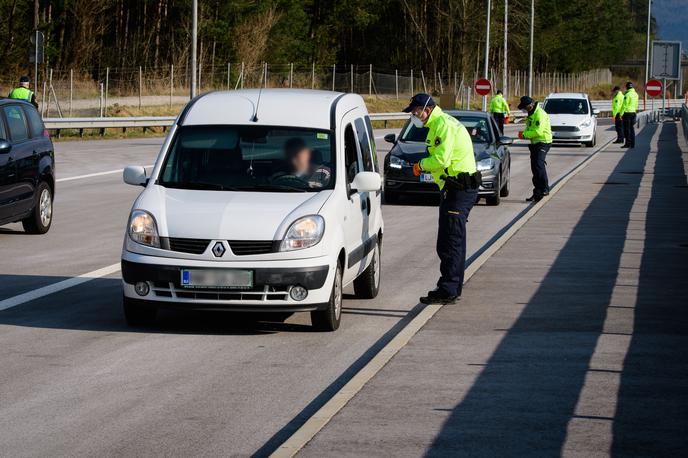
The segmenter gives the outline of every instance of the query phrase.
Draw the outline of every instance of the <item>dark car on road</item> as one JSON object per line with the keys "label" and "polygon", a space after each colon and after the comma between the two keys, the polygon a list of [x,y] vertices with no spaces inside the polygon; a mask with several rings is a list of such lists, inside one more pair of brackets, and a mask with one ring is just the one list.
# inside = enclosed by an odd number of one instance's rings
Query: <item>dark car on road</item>
{"label": "dark car on road", "polygon": [[[479,197],[484,197],[488,205],[499,205],[501,198],[509,195],[511,157],[507,146],[513,143],[512,138],[499,135],[497,125],[489,114],[484,112],[448,110],[447,113],[459,120],[466,128],[471,135],[478,169],[481,173],[483,183],[479,190]],[[384,195],[386,203],[396,203],[401,195],[410,194],[437,193],[437,187],[428,173],[415,178],[412,171],[413,164],[428,156],[425,144],[427,128],[417,128],[407,120],[398,138],[392,133],[383,138],[394,145],[384,161]]]}
{"label": "dark car on road", "polygon": [[52,142],[39,113],[31,104],[19,100],[0,98],[0,225],[21,221],[26,232],[36,234],[46,233],[49,229],[52,221],[55,184],[54,171],[54,150]]}

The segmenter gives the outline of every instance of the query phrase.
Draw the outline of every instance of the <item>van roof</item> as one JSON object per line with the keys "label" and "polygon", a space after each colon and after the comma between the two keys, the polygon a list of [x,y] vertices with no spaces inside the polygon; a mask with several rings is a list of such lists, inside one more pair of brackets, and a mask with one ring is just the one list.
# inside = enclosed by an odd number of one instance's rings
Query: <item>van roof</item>
{"label": "van roof", "polygon": [[[256,125],[284,126],[323,129],[331,129],[333,109],[341,113],[347,107],[365,106],[362,98],[356,94],[345,94],[338,92],[298,89],[249,89],[245,90],[210,92],[199,96],[189,102],[177,120],[178,125],[245,125],[254,124],[253,118],[255,113],[257,118]],[[257,113],[254,111],[257,104]]]}
{"label": "van roof", "polygon": [[588,95],[585,93],[581,93],[565,92],[567,93],[561,92],[563,93],[550,93],[547,98],[553,98],[551,99],[560,98],[580,98],[587,99]]}

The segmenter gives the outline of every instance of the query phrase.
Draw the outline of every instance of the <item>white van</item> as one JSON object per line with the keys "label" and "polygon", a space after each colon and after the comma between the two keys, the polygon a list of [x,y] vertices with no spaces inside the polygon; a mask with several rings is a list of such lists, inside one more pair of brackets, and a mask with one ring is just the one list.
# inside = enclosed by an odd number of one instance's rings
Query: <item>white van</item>
{"label": "white van", "polygon": [[149,178],[142,167],[127,167],[124,171],[124,182],[146,187],[133,204],[122,251],[123,305],[126,321],[133,326],[153,323],[158,308],[166,306],[205,310],[310,312],[313,325],[320,330],[334,331],[340,325],[343,288],[352,282],[357,297],[375,298],[380,286],[380,255],[383,230],[380,189],[381,183],[372,128],[363,99],[357,95],[322,91],[266,89],[208,93],[193,99],[182,111],[168,134]]}

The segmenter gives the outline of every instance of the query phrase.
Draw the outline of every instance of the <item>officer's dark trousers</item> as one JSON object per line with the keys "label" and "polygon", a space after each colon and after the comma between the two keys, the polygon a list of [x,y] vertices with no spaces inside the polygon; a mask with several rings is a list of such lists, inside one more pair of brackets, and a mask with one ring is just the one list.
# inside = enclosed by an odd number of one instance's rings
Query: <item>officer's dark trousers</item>
{"label": "officer's dark trousers", "polygon": [[501,135],[505,134],[504,133],[505,114],[503,113],[493,113],[493,117],[498,126]]}
{"label": "officer's dark trousers", "polygon": [[614,122],[615,126],[615,129],[617,136],[616,142],[623,142],[625,137],[624,132],[623,120],[622,120],[621,116],[617,115],[615,118]]}
{"label": "officer's dark trousers", "polygon": [[546,170],[546,156],[552,144],[544,143],[537,143],[529,145],[532,176],[533,190],[533,195],[541,197],[549,193],[549,187],[548,178]]}
{"label": "officer's dark trousers", "polygon": [[636,147],[635,146],[635,129],[636,113],[625,113],[623,116],[623,123],[625,140],[625,144],[632,148]]}
{"label": "officer's dark trousers", "polygon": [[439,289],[452,296],[460,296],[464,279],[466,252],[466,225],[469,213],[477,199],[477,189],[457,191],[444,188],[441,192],[441,201],[439,209],[439,225],[437,241],[437,253],[440,259],[440,270],[441,276],[437,283]]}

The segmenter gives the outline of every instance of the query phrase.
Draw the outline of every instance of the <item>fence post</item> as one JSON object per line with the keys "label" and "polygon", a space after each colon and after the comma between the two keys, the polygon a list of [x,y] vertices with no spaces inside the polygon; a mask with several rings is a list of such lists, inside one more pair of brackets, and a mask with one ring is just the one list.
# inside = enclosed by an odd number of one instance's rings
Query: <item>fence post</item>
{"label": "fence post", "polygon": [[314,89],[315,83],[315,63],[313,60],[312,65],[312,85],[311,89]]}
{"label": "fence post", "polygon": [[354,66],[355,65],[351,64],[350,77],[350,92],[353,93],[354,93]]}
{"label": "fence post", "polygon": [[[143,67],[139,66],[139,82],[138,107],[140,111],[142,107],[142,68]],[[199,83],[199,88],[200,86],[200,81]]]}
{"label": "fence post", "polygon": [[411,75],[410,73],[411,79],[411,96],[413,96],[414,92],[414,80],[413,69],[411,69]]}
{"label": "fence post", "polygon": [[293,86],[293,72],[294,64],[292,63],[290,63],[290,68],[289,83],[289,87],[292,88]]}
{"label": "fence post", "polygon": [[227,90],[231,89],[230,88],[231,80],[231,63],[228,62],[227,65]]}
{"label": "fence post", "polygon": [[107,116],[108,99],[109,81],[109,67],[106,67],[105,87],[104,94],[104,115]]}
{"label": "fence post", "polygon": [[[49,71],[48,85],[45,88],[49,91],[52,86],[52,82],[53,70],[52,67]],[[49,117],[50,100],[49,93],[47,97],[47,102],[46,113]]]}
{"label": "fence post", "polygon": [[399,87],[398,74],[398,70],[395,70],[395,86],[396,98],[398,101],[399,97]]}
{"label": "fence post", "polygon": [[71,118],[72,114],[73,94],[73,69],[70,69],[70,96],[69,101],[70,99],[69,106],[69,115]]}
{"label": "fence post", "polygon": [[333,64],[333,68],[332,85],[332,91],[336,90],[335,89],[335,84],[336,68],[336,64]]}
{"label": "fence post", "polygon": [[100,117],[103,117],[103,96],[104,86],[102,82],[100,84],[100,88],[99,107],[99,111]]}
{"label": "fence post", "polygon": [[372,64],[370,64],[369,67],[369,97],[372,97]]}
{"label": "fence post", "polygon": [[421,75],[424,91],[426,94],[427,92],[427,88],[425,79],[423,70],[421,70]]}
{"label": "fence post", "polygon": [[244,62],[242,60],[241,65],[240,83],[240,87],[242,90],[244,86],[245,70]]}
{"label": "fence post", "polygon": [[170,93],[169,106],[171,107],[173,102],[174,84],[174,66],[175,65],[171,64],[170,73]]}
{"label": "fence post", "polygon": [[264,88],[267,88],[268,86],[268,64],[266,61],[264,64]]}
{"label": "fence post", "polygon": [[467,109],[470,110],[471,92],[471,88],[469,85],[467,88]]}

